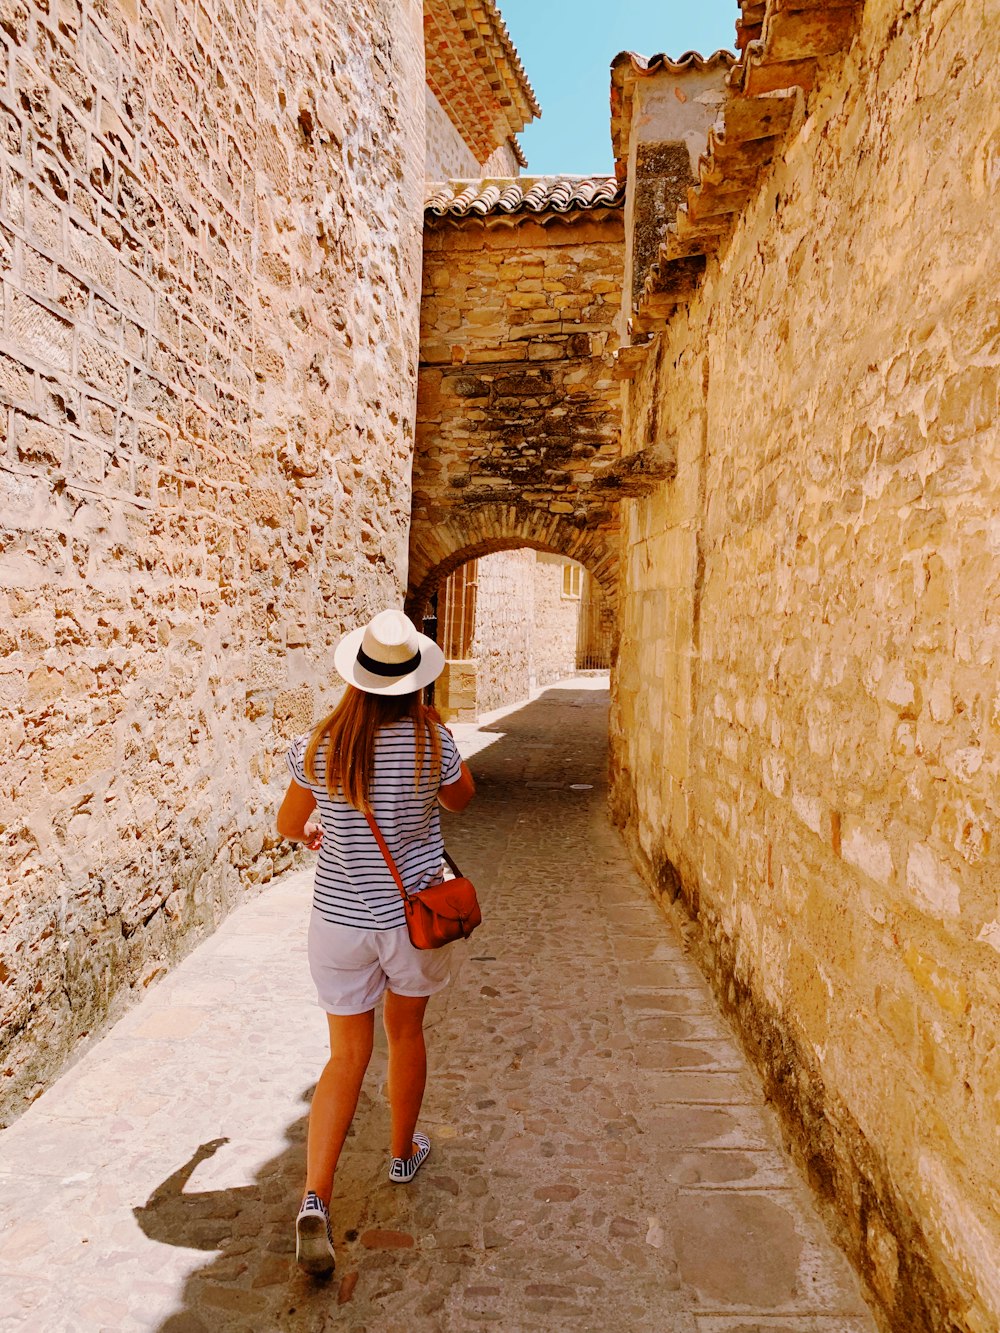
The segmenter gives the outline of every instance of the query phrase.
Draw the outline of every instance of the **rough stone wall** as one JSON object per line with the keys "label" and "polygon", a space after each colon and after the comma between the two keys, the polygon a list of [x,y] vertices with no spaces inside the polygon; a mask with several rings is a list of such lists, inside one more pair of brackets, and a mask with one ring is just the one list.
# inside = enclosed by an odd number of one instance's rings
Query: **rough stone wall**
{"label": "rough stone wall", "polygon": [[530,690],[531,641],[534,624],[535,551],[522,549],[487,555],[478,561],[476,628],[473,640],[473,656],[476,662],[476,708],[480,714],[527,698]]}
{"label": "rough stone wall", "polygon": [[439,578],[471,556],[523,544],[567,555],[585,564],[613,595],[618,533],[620,394],[613,376],[614,328],[621,292],[623,253],[620,209],[607,219],[491,227],[474,222],[426,227],[420,373],[410,559],[411,592],[426,592]]}
{"label": "rough stone wall", "polygon": [[399,595],[405,567],[424,151],[422,8],[413,0],[357,0],[310,9],[219,3],[84,3],[11,5],[0,16],[0,254],[3,322],[0,334],[0,642],[0,770],[3,840],[0,849],[0,1111],[13,1115],[54,1073],[76,1044],[206,932],[240,894],[288,862],[272,831],[285,745],[330,693],[330,646],[344,624]]}
{"label": "rough stone wall", "polygon": [[482,164],[477,174],[483,178],[494,177],[504,179],[520,176],[521,166],[510,139],[496,148]]}
{"label": "rough stone wall", "polygon": [[[578,625],[581,600],[564,595],[564,571],[568,562],[560,558],[538,552],[534,569],[533,624],[530,645],[529,679],[531,687],[541,687],[575,673]],[[585,576],[580,569],[581,588]]]}
{"label": "rough stone wall", "polygon": [[426,150],[425,173],[428,182],[456,179],[474,178],[480,176],[480,166],[472,152],[430,88],[425,85],[426,114]]}
{"label": "rough stone wall", "polygon": [[806,118],[699,296],[651,349],[626,408],[625,443],[655,430],[675,445],[678,476],[649,500],[625,504],[621,650],[615,723],[616,801],[654,886],[693,918],[685,927],[759,1060],[818,1190],[839,1204],[848,1243],[895,1329],[991,1332],[1000,1326],[1000,1235],[994,1170],[1000,1144],[1000,880],[996,848],[1000,762],[1000,444],[997,437],[1000,264],[995,199],[1000,170],[1000,110],[995,95],[996,44],[983,7],[939,0],[909,7],[871,0],[850,57],[827,71]]}

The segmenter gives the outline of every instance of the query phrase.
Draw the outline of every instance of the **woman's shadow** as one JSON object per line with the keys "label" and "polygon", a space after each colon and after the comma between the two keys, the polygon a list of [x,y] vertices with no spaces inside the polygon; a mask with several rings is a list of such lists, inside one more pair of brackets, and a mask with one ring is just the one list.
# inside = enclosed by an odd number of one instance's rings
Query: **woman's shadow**
{"label": "woman's shadow", "polygon": [[[351,1300],[358,1274],[349,1254],[363,1224],[385,1154],[359,1149],[353,1129],[338,1177],[338,1196],[335,1214],[338,1266],[331,1280],[306,1276],[295,1263],[294,1219],[305,1169],[307,1114],[287,1126],[285,1149],[256,1170],[253,1184],[187,1191],[193,1174],[231,1140],[224,1137],[202,1143],[182,1166],[156,1187],[145,1203],[132,1211],[143,1233],[154,1242],[196,1250],[217,1251],[217,1258],[186,1277],[181,1308],[158,1324],[156,1333],[214,1333],[224,1329],[268,1333],[276,1329],[309,1330],[322,1328],[332,1306]],[[366,1139],[373,1119],[382,1121],[377,1100],[363,1092],[355,1123]],[[311,1102],[313,1088],[307,1089],[302,1101]]]}

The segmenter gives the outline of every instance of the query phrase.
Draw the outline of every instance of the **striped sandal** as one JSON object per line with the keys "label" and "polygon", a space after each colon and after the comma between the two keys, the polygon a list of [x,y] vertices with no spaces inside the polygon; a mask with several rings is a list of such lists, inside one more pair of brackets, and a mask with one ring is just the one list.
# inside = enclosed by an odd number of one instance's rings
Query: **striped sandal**
{"label": "striped sandal", "polygon": [[430,1142],[426,1135],[416,1131],[412,1137],[417,1150],[407,1159],[393,1157],[389,1167],[388,1178],[392,1183],[409,1183],[430,1152]]}

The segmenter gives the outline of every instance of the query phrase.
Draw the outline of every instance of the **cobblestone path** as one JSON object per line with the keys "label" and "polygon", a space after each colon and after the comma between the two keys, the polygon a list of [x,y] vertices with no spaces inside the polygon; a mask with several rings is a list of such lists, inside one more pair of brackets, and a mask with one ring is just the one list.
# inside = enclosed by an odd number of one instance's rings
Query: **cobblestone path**
{"label": "cobblestone path", "polygon": [[478,799],[465,815],[449,820],[449,843],[482,892],[487,923],[458,953],[455,982],[431,1007],[431,1080],[423,1125],[433,1138],[433,1154],[411,1187],[386,1182],[388,1117],[382,1097],[384,1047],[378,1047],[341,1167],[333,1215],[339,1267],[329,1283],[304,1278],[292,1264],[292,1223],[301,1183],[306,1102],[325,1055],[325,1023],[314,1003],[304,955],[310,875],[289,875],[233,915],[0,1139],[0,1329],[47,1333],[362,1330],[366,1333],[454,1333],[491,1327],[509,1333],[874,1333],[847,1262],[831,1247],[784,1154],[758,1090],[700,975],[685,958],[629,865],[605,812],[606,692],[602,679],[580,678],[478,728],[455,729],[480,783]]}

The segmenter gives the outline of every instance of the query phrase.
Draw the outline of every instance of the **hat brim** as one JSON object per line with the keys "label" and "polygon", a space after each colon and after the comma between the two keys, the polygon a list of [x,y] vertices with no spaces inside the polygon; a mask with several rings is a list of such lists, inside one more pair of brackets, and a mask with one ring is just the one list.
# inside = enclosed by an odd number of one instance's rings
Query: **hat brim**
{"label": "hat brim", "polygon": [[432,683],[441,673],[445,664],[445,654],[432,638],[417,632],[421,661],[413,671],[402,677],[386,677],[369,672],[358,663],[357,654],[366,630],[366,625],[345,633],[334,650],[334,667],[343,679],[363,692],[384,695],[401,695],[417,691]]}

